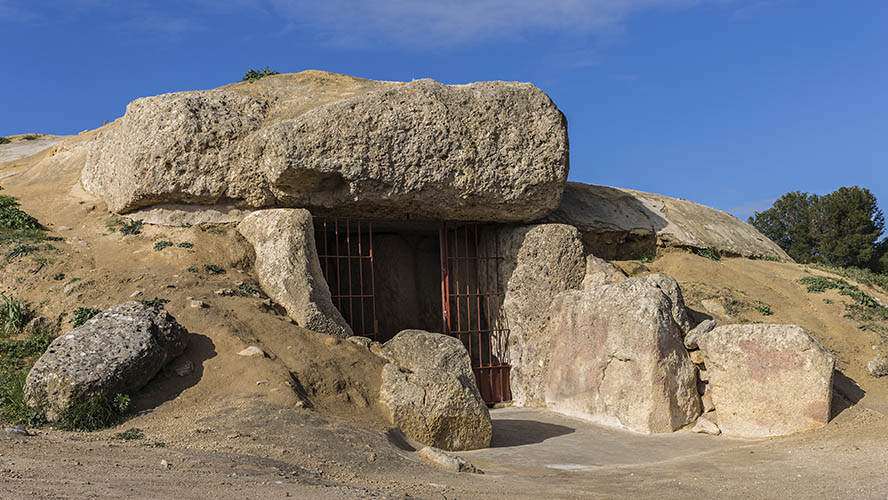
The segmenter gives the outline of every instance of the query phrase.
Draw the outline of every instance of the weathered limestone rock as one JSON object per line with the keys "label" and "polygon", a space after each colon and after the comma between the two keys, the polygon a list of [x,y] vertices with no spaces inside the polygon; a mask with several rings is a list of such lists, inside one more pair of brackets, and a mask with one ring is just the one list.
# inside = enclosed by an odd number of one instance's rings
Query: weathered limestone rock
{"label": "weathered limestone rock", "polygon": [[618,267],[604,260],[590,254],[586,256],[586,266],[585,275],[581,284],[580,288],[585,290],[599,286],[620,282],[627,278],[626,274]]}
{"label": "weathered limestone rock", "polygon": [[549,306],[553,298],[563,291],[578,288],[582,282],[586,265],[577,228],[561,224],[545,224],[543,225],[523,226],[502,230],[500,234],[500,249],[505,258],[501,272],[502,288],[505,292],[503,309],[509,321],[509,360],[511,364],[510,383],[514,403],[523,406],[542,406],[547,357],[549,350],[549,337],[546,330]]}
{"label": "weathered limestone rock", "polygon": [[483,472],[472,464],[460,456],[448,454],[437,448],[427,446],[418,450],[416,453],[420,460],[428,464],[450,472],[457,472],[483,474]]}
{"label": "weathered limestone rock", "polygon": [[566,187],[559,209],[544,220],[569,224],[578,228],[589,251],[604,258],[630,257],[622,254],[635,252],[640,248],[650,249],[657,245],[678,247],[713,248],[724,254],[751,257],[772,257],[787,261],[792,260],[782,249],[750,225],[724,212],[685,200],[632,190],[570,182]]}
{"label": "weathered limestone rock", "polygon": [[288,315],[304,328],[342,338],[350,337],[353,332],[332,302],[329,289],[318,261],[311,214],[307,210],[295,209],[269,209],[255,212],[246,217],[236,228],[255,249],[255,271],[264,292],[287,310]]}
{"label": "weathered limestone rock", "polygon": [[888,375],[888,359],[881,355],[878,355],[873,359],[868,362],[867,366],[867,370],[870,375],[874,377],[882,377]]}
{"label": "weathered limestone rock", "polygon": [[721,431],[716,423],[712,420],[713,414],[704,414],[699,417],[695,425],[691,430],[692,432],[701,433],[712,435],[717,435],[721,434]]}
{"label": "weathered limestone rock", "polygon": [[137,302],[127,302],[110,308],[53,341],[28,374],[25,385],[25,401],[29,406],[43,408],[49,421],[57,421],[65,410],[95,395],[113,397],[117,394],[131,394],[138,390],[160,371],[166,363],[180,355],[187,345],[187,332],[171,315],[161,308],[153,308]]}
{"label": "weathered limestone rock", "polygon": [[417,330],[404,330],[385,344],[398,364],[389,363],[383,368],[380,401],[390,421],[411,438],[429,446],[454,451],[488,447],[492,434],[492,425],[489,413],[477,388],[467,351],[461,342],[454,337]]}
{"label": "weathered limestone rock", "polygon": [[716,322],[712,320],[704,320],[686,335],[684,340],[684,344],[687,349],[698,349],[698,339],[703,335],[713,330],[716,326]]}
{"label": "weathered limestone rock", "polygon": [[835,362],[833,357],[801,327],[793,325],[724,325],[716,328],[700,337],[697,342],[704,355],[712,397],[721,430],[725,435],[741,437],[758,437],[779,436],[809,430],[825,425],[829,420]]}
{"label": "weathered limestone rock", "polygon": [[167,94],[130,102],[124,117],[96,138],[80,180],[86,190],[104,199],[111,211],[124,212],[159,203],[213,204],[233,201],[244,207],[304,207],[318,213],[327,210],[366,217],[391,215],[454,220],[527,221],[542,217],[557,208],[568,172],[568,143],[566,119],[547,95],[528,83],[488,82],[449,86],[430,80],[379,82],[310,70],[299,74],[267,77],[256,83],[240,83],[213,90]]}
{"label": "weathered limestone rock", "polygon": [[684,305],[674,303],[669,294],[673,291],[671,286],[661,287],[670,278],[662,277],[635,278],[589,290],[564,292],[553,301],[550,311],[551,318],[547,331],[550,338],[549,370],[545,396],[548,407],[563,413],[591,420],[602,424],[644,433],[671,432],[693,421],[700,413],[700,402],[697,390],[696,370],[681,342],[682,329],[675,319],[675,309]]}

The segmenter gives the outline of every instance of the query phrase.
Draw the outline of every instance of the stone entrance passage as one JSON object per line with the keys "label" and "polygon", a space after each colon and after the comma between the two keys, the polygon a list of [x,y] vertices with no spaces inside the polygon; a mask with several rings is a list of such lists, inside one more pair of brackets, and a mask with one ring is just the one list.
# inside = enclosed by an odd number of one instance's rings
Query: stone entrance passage
{"label": "stone entrance passage", "polygon": [[388,222],[373,222],[331,217],[314,217],[315,242],[321,269],[330,290],[332,302],[355,333],[384,343],[405,328],[438,331],[458,338],[469,352],[478,387],[486,404],[493,404],[511,400],[508,355],[508,327],[502,307],[504,292],[498,231],[495,225]]}

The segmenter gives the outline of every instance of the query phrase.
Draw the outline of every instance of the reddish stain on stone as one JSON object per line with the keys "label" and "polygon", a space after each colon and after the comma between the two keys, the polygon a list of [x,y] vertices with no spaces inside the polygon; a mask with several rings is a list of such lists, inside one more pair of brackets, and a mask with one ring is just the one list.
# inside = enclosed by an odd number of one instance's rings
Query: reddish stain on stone
{"label": "reddish stain on stone", "polygon": [[746,361],[747,375],[753,380],[760,383],[766,383],[771,376],[784,372],[801,369],[804,365],[804,358],[797,353],[790,351],[781,351],[768,348],[749,340],[743,340],[739,342],[739,349],[746,354]]}

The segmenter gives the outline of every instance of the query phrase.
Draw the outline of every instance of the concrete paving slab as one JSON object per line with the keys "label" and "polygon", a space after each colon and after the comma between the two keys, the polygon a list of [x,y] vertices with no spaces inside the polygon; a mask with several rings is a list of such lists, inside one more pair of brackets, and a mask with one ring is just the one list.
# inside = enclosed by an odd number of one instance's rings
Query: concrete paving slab
{"label": "concrete paving slab", "polygon": [[490,411],[493,421],[493,438],[491,448],[459,453],[486,471],[501,469],[530,467],[569,471],[594,470],[607,467],[658,463],[743,446],[757,441],[712,436],[683,431],[668,434],[646,435],[599,426],[582,420],[542,409],[518,408],[504,408]]}

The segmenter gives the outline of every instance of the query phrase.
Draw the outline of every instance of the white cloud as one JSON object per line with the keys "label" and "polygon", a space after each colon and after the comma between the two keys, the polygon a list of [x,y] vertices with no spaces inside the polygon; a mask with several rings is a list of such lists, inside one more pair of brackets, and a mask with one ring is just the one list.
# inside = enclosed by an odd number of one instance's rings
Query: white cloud
{"label": "white cloud", "polygon": [[599,32],[617,26],[633,13],[651,9],[694,5],[708,0],[442,0],[435,1],[415,0],[329,0],[322,2],[299,0],[267,0],[271,9],[291,21],[303,26],[310,25],[339,40],[364,42],[381,40],[429,45],[451,45],[504,36],[519,36],[524,33],[537,30],[570,34],[585,34]]}
{"label": "white cloud", "polygon": [[12,1],[0,0],[0,23],[4,22],[16,24],[25,23],[38,19],[39,15],[35,12],[26,8],[14,5]]}

